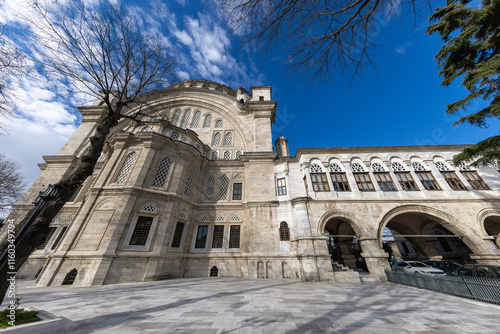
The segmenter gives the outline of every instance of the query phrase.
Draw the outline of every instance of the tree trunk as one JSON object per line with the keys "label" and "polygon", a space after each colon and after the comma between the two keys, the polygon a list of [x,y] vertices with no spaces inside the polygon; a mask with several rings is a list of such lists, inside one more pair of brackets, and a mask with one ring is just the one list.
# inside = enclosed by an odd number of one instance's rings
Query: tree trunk
{"label": "tree trunk", "polygon": [[[78,188],[92,173],[101,153],[107,137],[112,127],[117,124],[117,115],[119,115],[122,108],[119,106],[114,110],[110,111],[101,119],[97,123],[95,132],[90,139],[90,145],[81,156],[74,171],[60,180],[60,191],[53,199],[49,198],[21,240],[19,240],[15,250],[15,270],[9,270],[7,263],[7,258],[0,266],[0,300],[3,300],[10,284],[8,280],[13,275],[8,275],[8,272],[17,272],[32,252],[45,241],[49,231],[49,225],[53,219],[59,212],[71,196],[75,193]],[[29,216],[28,214],[24,219],[15,225],[19,228],[24,225]],[[0,252],[3,253],[7,248],[8,243],[4,239]]]}

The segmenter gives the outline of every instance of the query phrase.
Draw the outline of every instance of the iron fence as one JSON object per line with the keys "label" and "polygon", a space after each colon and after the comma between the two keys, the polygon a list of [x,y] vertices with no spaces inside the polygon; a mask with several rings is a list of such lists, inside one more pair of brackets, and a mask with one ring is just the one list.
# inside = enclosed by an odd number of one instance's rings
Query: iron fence
{"label": "iron fence", "polygon": [[452,276],[436,276],[412,274],[407,274],[400,272],[387,270],[385,271],[388,281],[401,284],[408,285],[431,290],[447,294],[450,294],[500,305],[500,279],[494,279],[478,277]]}

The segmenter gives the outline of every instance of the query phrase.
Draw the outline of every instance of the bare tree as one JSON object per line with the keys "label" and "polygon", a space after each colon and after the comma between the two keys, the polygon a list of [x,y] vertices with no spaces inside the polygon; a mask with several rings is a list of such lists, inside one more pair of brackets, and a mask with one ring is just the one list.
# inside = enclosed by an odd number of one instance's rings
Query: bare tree
{"label": "bare tree", "polygon": [[269,51],[275,47],[289,55],[284,61],[293,70],[312,73],[314,78],[325,79],[330,77],[338,71],[342,74],[353,71],[354,75],[359,74],[365,64],[371,64],[369,51],[372,46],[372,39],[391,17],[403,18],[409,15],[414,18],[425,11],[425,7],[430,7],[432,0],[347,0],[331,1],[327,0],[311,1],[287,0],[210,0],[222,8],[224,18],[236,34],[242,35],[244,45]]}
{"label": "bare tree", "polygon": [[84,93],[101,99],[104,110],[96,125],[86,150],[78,157],[78,161],[71,173],[60,180],[58,194],[53,198],[49,198],[16,248],[16,268],[7,270],[6,262],[0,269],[0,296],[4,297],[7,287],[7,271],[16,271],[38,245],[42,244],[48,233],[48,226],[66,202],[93,171],[110,130],[123,118],[137,119],[145,115],[131,114],[130,107],[139,104],[147,103],[148,93],[164,88],[174,80],[174,59],[169,49],[162,43],[162,39],[149,34],[136,23],[123,7],[104,1],[88,8],[83,1],[79,1],[45,3],[41,1],[35,2],[32,8],[33,12],[26,15],[27,23],[33,33],[27,36],[34,47],[32,51],[39,71],[53,80],[69,84],[68,91]]}
{"label": "bare tree", "polygon": [[[4,24],[0,24],[0,116],[3,118],[13,116],[13,106],[12,99],[15,97],[12,92],[11,82],[16,76],[24,74],[26,69],[25,55],[17,48],[16,48],[8,37],[7,28]],[[2,123],[0,119],[0,129],[2,129]]]}
{"label": "bare tree", "polygon": [[17,202],[21,197],[23,193],[24,188],[26,184],[23,176],[19,171],[19,164],[8,159],[4,154],[0,153],[0,214],[5,214],[9,212],[11,206]]}

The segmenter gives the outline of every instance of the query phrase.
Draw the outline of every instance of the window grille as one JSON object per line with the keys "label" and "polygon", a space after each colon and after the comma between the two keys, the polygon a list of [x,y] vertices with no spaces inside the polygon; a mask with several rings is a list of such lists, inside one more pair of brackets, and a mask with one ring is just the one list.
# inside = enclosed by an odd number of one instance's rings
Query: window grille
{"label": "window grille", "polygon": [[217,160],[218,158],[218,152],[216,151],[212,151],[211,156],[211,160]]}
{"label": "window grille", "polygon": [[211,114],[207,114],[204,119],[203,126],[205,128],[207,128],[211,126],[211,122],[212,118]]}
{"label": "window grille", "polygon": [[66,231],[68,227],[66,226],[64,226],[61,230],[56,239],[52,245],[50,249],[51,250],[55,250],[60,242]]}
{"label": "window grille", "polygon": [[329,166],[329,171],[332,172],[343,172],[342,168],[337,164],[335,163],[331,163]]}
{"label": "window grille", "polygon": [[212,248],[222,248],[223,246],[224,226],[225,225],[215,225],[214,228],[214,233],[213,237]]}
{"label": "window grille", "polygon": [[212,201],[213,192],[214,188],[214,182],[215,180],[214,175],[210,175],[207,179],[205,191],[204,196],[204,200],[207,201]]}
{"label": "window grille", "polygon": [[173,236],[171,247],[174,248],[179,248],[181,243],[183,232],[185,224],[183,223],[178,222]]}
{"label": "window grille", "polygon": [[472,187],[477,190],[491,190],[488,186],[482,179],[478,174],[476,171],[463,171],[460,173],[462,173]]}
{"label": "window grille", "polygon": [[199,226],[198,227],[198,232],[196,236],[195,247],[196,248],[205,248],[206,246],[207,237],[208,233],[208,225],[201,225]]}
{"label": "window grille", "polygon": [[236,174],[234,177],[234,179],[238,180],[241,179],[242,179],[242,175],[240,174]]}
{"label": "window grille", "polygon": [[217,215],[215,221],[218,222],[223,222],[225,221],[225,217],[222,215]]}
{"label": "window grille", "polygon": [[185,219],[183,220],[187,219],[187,213],[184,211],[183,211],[179,214],[179,218],[181,219]]}
{"label": "window grille", "polygon": [[231,225],[230,227],[230,231],[229,248],[239,248],[240,246],[240,225]]}
{"label": "window grille", "polygon": [[145,125],[141,127],[138,132],[141,133],[146,133],[153,132],[153,129],[149,126]]}
{"label": "window grille", "polygon": [[221,120],[217,120],[215,124],[215,128],[223,128],[223,121]]}
{"label": "window grille", "polygon": [[231,132],[229,132],[225,134],[224,143],[225,146],[231,146],[233,141],[233,136]]}
{"label": "window grille", "polygon": [[241,221],[241,219],[239,215],[235,214],[232,216],[231,215],[230,221],[234,222],[237,221]]}
{"label": "window grille", "polygon": [[152,186],[155,187],[160,188],[164,187],[167,176],[169,172],[169,170],[171,166],[171,162],[169,158],[164,158],[160,162],[152,183]]}
{"label": "window grille", "polygon": [[376,172],[378,173],[374,173],[375,178],[379,186],[382,191],[396,191],[395,185],[394,184],[391,178],[389,173],[383,172],[385,173]]}
{"label": "window grille", "polygon": [[277,180],[277,186],[278,196],[285,195],[287,194],[286,187],[286,185],[285,178],[280,178],[278,179]]}
{"label": "window grille", "polygon": [[73,269],[69,272],[68,272],[63,280],[62,285],[72,285],[74,282],[78,273],[78,272],[75,267],[75,269]]}
{"label": "window grille", "polygon": [[202,215],[199,220],[201,222],[208,222],[209,220],[208,216],[204,215]]}
{"label": "window grille", "polygon": [[191,127],[196,128],[194,127],[198,127],[199,121],[201,116],[201,112],[200,111],[196,111],[193,116],[193,118],[192,122]]}
{"label": "window grille", "polygon": [[397,172],[395,175],[401,187],[406,191],[417,191],[419,190],[416,185],[410,173],[408,172]]}
{"label": "window grille", "polygon": [[221,134],[220,132],[216,132],[214,135],[213,140],[213,144],[211,145],[216,146],[220,146],[221,144]]}
{"label": "window grille", "polygon": [[181,114],[181,110],[179,109],[177,109],[174,113],[174,114],[172,118],[171,124],[173,125],[177,125],[177,123],[179,120]]}
{"label": "window grille", "polygon": [[441,172],[444,177],[446,181],[453,190],[467,190],[458,177],[453,171],[443,171]]}
{"label": "window grille", "polygon": [[225,151],[223,155],[223,159],[226,160],[230,160],[231,154],[231,152],[229,151]]}
{"label": "window grille", "polygon": [[190,111],[189,109],[185,111],[181,124],[181,128],[186,128],[191,114],[191,109]]}
{"label": "window grille", "polygon": [[133,153],[128,154],[123,164],[121,169],[118,174],[115,180],[115,183],[125,183],[131,171],[136,159],[137,155],[135,152],[131,152]]}
{"label": "window grille", "polygon": [[213,266],[210,271],[210,276],[213,277],[217,277],[218,275],[218,268],[215,266]]}
{"label": "window grille", "polygon": [[157,213],[157,211],[156,207],[152,204],[148,204],[143,207],[142,208],[140,211],[143,212],[153,213]]}
{"label": "window grille", "polygon": [[139,216],[135,227],[130,240],[129,245],[135,245],[142,246],[146,245],[146,243],[151,227],[153,221],[153,217],[149,217]]}
{"label": "window grille", "polygon": [[337,191],[350,191],[350,189],[348,181],[345,173],[330,173],[334,190]]}
{"label": "window grille", "polygon": [[242,198],[242,183],[233,183],[233,194],[232,199],[235,200],[241,200]]}
{"label": "window grille", "polygon": [[363,166],[361,164],[357,163],[353,163],[351,166],[351,170],[354,172],[364,172],[365,170]]}
{"label": "window grille", "polygon": [[185,186],[184,193],[184,195],[189,196],[187,197],[191,196],[191,194],[193,186],[195,174],[195,172],[193,169],[189,171]]}
{"label": "window grille", "polygon": [[240,159],[241,155],[243,154],[242,151],[238,151],[240,150],[236,151],[236,152],[235,156],[237,160]]}
{"label": "window grille", "polygon": [[106,162],[106,153],[105,155],[102,151],[100,155],[100,156],[97,162]]}
{"label": "window grille", "polygon": [[317,164],[312,164],[310,167],[310,172],[313,173],[319,173],[323,172],[323,170],[321,166]]}
{"label": "window grille", "polygon": [[280,225],[280,241],[289,241],[290,239],[290,233],[288,225],[286,222],[281,222]]}
{"label": "window grille", "polygon": [[328,191],[330,190],[326,176],[326,173],[311,173],[310,175],[313,188],[314,192],[321,192]]}
{"label": "window grille", "polygon": [[431,172],[422,172],[418,171],[420,172],[416,172],[418,177],[422,184],[425,190],[441,190],[441,189],[434,178]]}
{"label": "window grille", "polygon": [[221,176],[219,192],[219,200],[225,200],[227,199],[227,195],[229,183],[229,179],[228,178],[225,174]]}
{"label": "window grille", "polygon": [[36,249],[38,250],[42,250],[45,249],[45,248],[54,234],[57,228],[58,227],[49,227],[49,230],[47,235],[43,243],[39,245]]}
{"label": "window grille", "polygon": [[413,170],[416,171],[426,171],[426,168],[419,162],[413,162],[412,165]]}
{"label": "window grille", "polygon": [[448,171],[449,169],[447,165],[442,162],[435,162],[435,165],[438,170],[443,171]]}
{"label": "window grille", "polygon": [[401,163],[397,162],[393,162],[391,165],[393,171],[398,172],[405,171],[405,168]]}
{"label": "window grille", "polygon": [[457,168],[461,171],[463,171],[472,170],[471,166],[470,166],[464,162],[463,161],[461,162],[457,165]]}
{"label": "window grille", "polygon": [[359,191],[367,192],[371,191],[375,191],[373,184],[368,173],[355,173],[354,175]]}
{"label": "window grille", "polygon": [[174,141],[178,141],[180,136],[178,132],[174,131],[172,131],[170,135],[170,138]]}
{"label": "window grille", "polygon": [[373,163],[371,167],[372,167],[372,171],[377,172],[384,172],[385,170],[385,168],[379,163]]}

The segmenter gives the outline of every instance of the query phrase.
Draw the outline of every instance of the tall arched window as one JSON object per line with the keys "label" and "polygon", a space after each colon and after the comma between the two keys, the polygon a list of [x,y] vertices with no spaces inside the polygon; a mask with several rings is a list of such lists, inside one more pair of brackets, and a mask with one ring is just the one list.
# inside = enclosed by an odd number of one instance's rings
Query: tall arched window
{"label": "tall arched window", "polygon": [[212,201],[214,186],[214,184],[215,180],[214,175],[210,175],[207,179],[204,197],[205,202],[206,201]]}
{"label": "tall arched window", "polygon": [[224,141],[224,145],[227,146],[231,146],[233,141],[233,136],[231,132],[227,132],[229,133],[226,133]]}
{"label": "tall arched window", "polygon": [[198,127],[199,121],[201,116],[201,112],[200,111],[196,111],[193,116],[193,118],[192,122],[191,127],[196,128],[194,127]]}
{"label": "tall arched window", "polygon": [[188,174],[188,176],[186,182],[184,191],[184,195],[185,195],[189,197],[191,194],[194,181],[195,173],[196,172],[192,169],[191,169]]}
{"label": "tall arched window", "polygon": [[203,126],[205,128],[207,128],[211,126],[211,122],[212,118],[211,114],[207,114],[204,119]]}
{"label": "tall arched window", "polygon": [[129,175],[137,157],[137,154],[134,152],[130,152],[132,153],[128,154],[115,180],[115,183],[125,183]]}
{"label": "tall arched window", "polygon": [[179,120],[181,114],[181,110],[179,109],[175,111],[173,116],[172,119],[171,124],[176,125]]}
{"label": "tall arched window", "polygon": [[230,160],[231,156],[231,152],[229,151],[225,151],[223,155],[223,159],[226,160]]}
{"label": "tall arched window", "polygon": [[152,183],[152,186],[155,187],[161,188],[163,187],[171,165],[171,162],[169,158],[165,158],[163,159],[162,159],[159,165]]}
{"label": "tall arched window", "polygon": [[215,124],[215,128],[223,128],[223,121],[221,120],[217,120]]}
{"label": "tall arched window", "polygon": [[280,225],[280,241],[289,241],[290,239],[290,234],[288,224],[285,222],[281,222]]}
{"label": "tall arched window", "polygon": [[220,146],[221,144],[221,134],[220,132],[216,132],[214,135],[213,140],[213,146]]}
{"label": "tall arched window", "polygon": [[189,109],[185,111],[181,124],[181,126],[182,128],[186,128],[188,123],[189,118],[191,114],[191,109],[190,111]]}
{"label": "tall arched window", "polygon": [[229,183],[229,178],[226,176],[228,175],[223,174],[221,177],[219,192],[219,200],[225,200],[227,199],[227,195]]}

